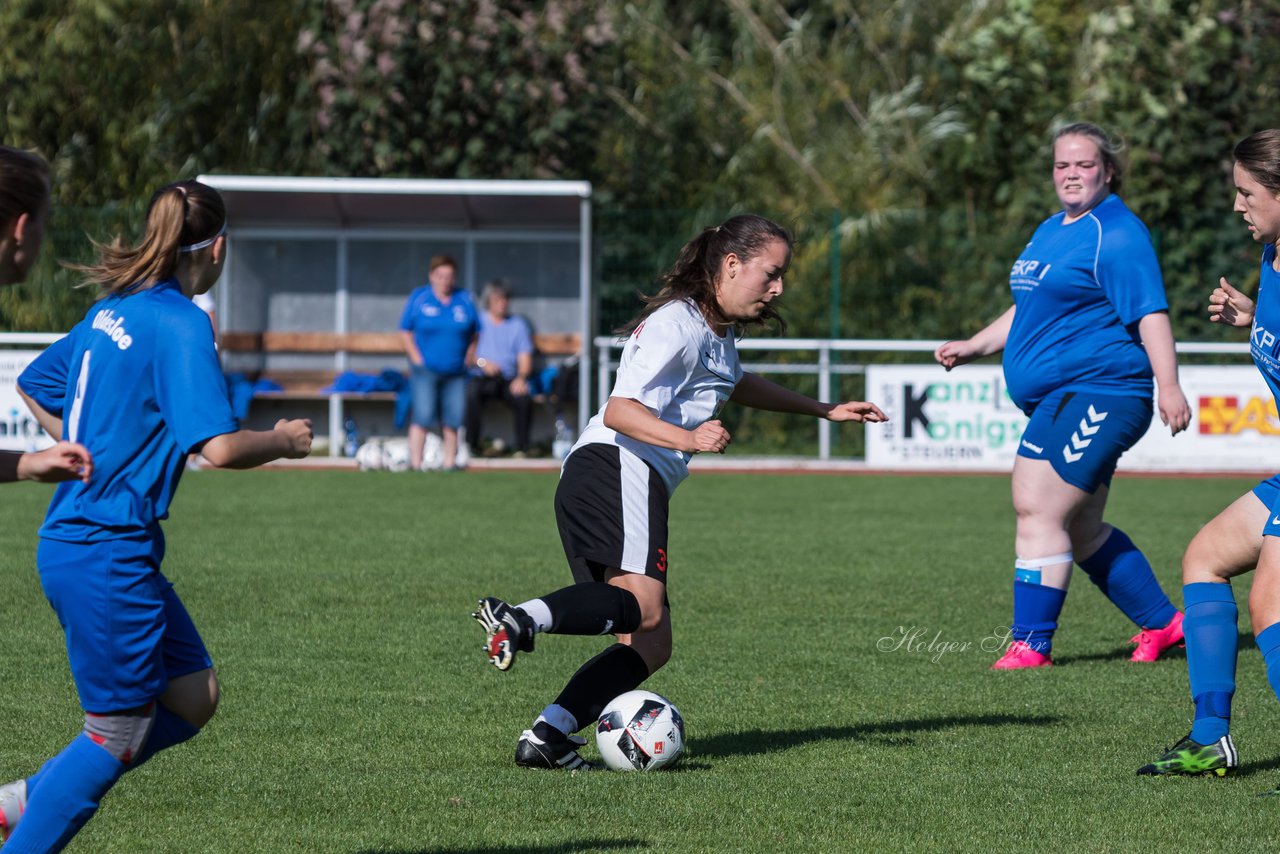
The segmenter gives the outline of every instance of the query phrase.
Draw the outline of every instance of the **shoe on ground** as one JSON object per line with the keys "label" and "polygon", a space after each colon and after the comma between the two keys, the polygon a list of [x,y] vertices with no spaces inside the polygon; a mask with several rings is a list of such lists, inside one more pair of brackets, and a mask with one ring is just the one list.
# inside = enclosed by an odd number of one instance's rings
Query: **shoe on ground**
{"label": "shoe on ground", "polygon": [[1014,670],[1041,667],[1052,666],[1052,661],[1050,657],[1033,649],[1026,643],[1022,641],[1015,641],[1009,647],[1001,658],[991,666],[991,670]]}
{"label": "shoe on ground", "polygon": [[518,652],[532,652],[534,648],[534,622],[524,612],[495,597],[486,597],[479,600],[478,610],[471,615],[485,629],[487,637],[482,650],[493,665],[503,671],[510,669]]}
{"label": "shoe on ground", "polygon": [[1201,744],[1192,740],[1189,733],[1161,757],[1137,770],[1137,774],[1157,776],[1214,776],[1223,777],[1234,773],[1238,767],[1238,756],[1233,742],[1229,734],[1210,744]]}
{"label": "shoe on ground", "polygon": [[0,840],[7,840],[14,830],[25,809],[27,798],[27,784],[25,779],[21,779],[0,787]]}
{"label": "shoe on ground", "polygon": [[573,771],[597,770],[597,766],[583,759],[576,750],[586,744],[586,739],[578,736],[569,736],[562,742],[544,741],[535,736],[532,730],[524,730],[516,747],[515,761],[518,766],[541,769],[557,769]]}
{"label": "shoe on ground", "polygon": [[1184,614],[1178,611],[1166,627],[1159,629],[1144,629],[1128,641],[1138,645],[1130,660],[1136,662],[1153,662],[1165,651],[1175,646],[1184,646],[1183,624]]}

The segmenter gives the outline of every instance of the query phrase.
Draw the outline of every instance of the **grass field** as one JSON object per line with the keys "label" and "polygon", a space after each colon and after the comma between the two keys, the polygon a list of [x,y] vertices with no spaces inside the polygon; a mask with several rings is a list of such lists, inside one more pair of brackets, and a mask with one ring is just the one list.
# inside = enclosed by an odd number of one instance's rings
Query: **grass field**
{"label": "grass field", "polygon": [[[670,555],[676,653],[647,686],[675,700],[688,724],[689,750],[678,770],[654,774],[559,774],[518,770],[510,761],[517,735],[602,639],[549,637],[505,675],[483,663],[480,629],[467,617],[480,594],[528,598],[568,582],[551,512],[555,475],[481,472],[458,475],[203,472],[186,478],[169,523],[167,567],[217,662],[224,689],[222,709],[204,734],[125,777],[70,850],[85,852],[330,852],[845,851],[1273,849],[1280,802],[1253,796],[1280,783],[1280,713],[1251,640],[1243,640],[1234,730],[1245,768],[1228,780],[1138,779],[1133,771],[1186,732],[1191,710],[1182,653],[1152,665],[1130,665],[1125,642],[1134,630],[1079,573],[1057,640],[1055,668],[1025,673],[990,673],[995,654],[979,647],[1009,620],[1013,527],[1005,478],[694,474],[674,498]],[[79,730],[80,720],[56,621],[44,601],[34,569],[34,534],[49,493],[43,486],[6,486],[4,650],[0,662],[0,777],[28,774]],[[1144,548],[1177,603],[1179,553],[1198,527],[1254,481],[1123,479],[1116,482],[1110,516]],[[1246,636],[1246,582],[1236,584]],[[893,646],[905,631],[918,645]]]}

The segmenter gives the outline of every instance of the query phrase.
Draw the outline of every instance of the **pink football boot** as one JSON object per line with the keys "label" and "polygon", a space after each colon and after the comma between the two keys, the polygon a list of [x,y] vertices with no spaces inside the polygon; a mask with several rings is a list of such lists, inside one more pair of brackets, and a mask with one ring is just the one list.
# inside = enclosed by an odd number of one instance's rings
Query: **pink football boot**
{"label": "pink football boot", "polygon": [[1166,627],[1158,629],[1144,629],[1128,641],[1138,645],[1130,660],[1136,662],[1153,662],[1166,650],[1177,645],[1183,645],[1184,635],[1182,627],[1184,614],[1178,611]]}
{"label": "pink football boot", "polygon": [[1009,647],[1003,656],[990,667],[994,670],[1011,670],[1051,666],[1052,662],[1049,656],[1036,651],[1023,641],[1015,641]]}

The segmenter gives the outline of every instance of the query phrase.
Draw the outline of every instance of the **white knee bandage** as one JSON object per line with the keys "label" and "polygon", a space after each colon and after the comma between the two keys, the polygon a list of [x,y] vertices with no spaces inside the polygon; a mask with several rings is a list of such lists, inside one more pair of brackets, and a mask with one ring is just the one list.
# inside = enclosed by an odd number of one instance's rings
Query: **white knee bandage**
{"label": "white knee bandage", "polygon": [[[1031,584],[1042,584],[1042,571],[1044,567],[1066,566],[1066,578],[1070,578],[1070,572],[1073,562],[1073,556],[1072,551],[1060,554],[1036,558],[1016,558],[1015,563],[1015,580]],[[1048,582],[1050,586],[1062,586],[1065,590],[1065,579],[1058,581]]]}

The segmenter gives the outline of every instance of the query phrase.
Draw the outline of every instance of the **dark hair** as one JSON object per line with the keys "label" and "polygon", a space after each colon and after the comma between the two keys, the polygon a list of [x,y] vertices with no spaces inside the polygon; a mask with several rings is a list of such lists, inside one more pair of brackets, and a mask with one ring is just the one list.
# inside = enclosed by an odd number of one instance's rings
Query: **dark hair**
{"label": "dark hair", "polygon": [[[705,228],[681,249],[674,264],[659,278],[660,288],[654,296],[640,296],[645,305],[641,313],[616,331],[621,336],[628,335],[656,310],[673,301],[688,300],[696,305],[709,322],[716,324],[729,324],[733,322],[723,314],[716,298],[716,287],[722,260],[729,254],[736,254],[744,263],[755,257],[772,241],[781,240],[786,244],[789,256],[794,243],[793,235],[786,228],[761,216],[748,214],[732,217],[718,226]],[[763,324],[775,321],[780,331],[785,329],[785,323],[773,305],[769,304],[752,323]]]}
{"label": "dark hair", "polygon": [[457,270],[459,266],[453,256],[446,254],[440,254],[432,257],[429,262],[429,272],[432,272],[439,267],[444,266],[449,266]]}
{"label": "dark hair", "polygon": [[1111,139],[1105,131],[1097,125],[1087,122],[1074,122],[1059,128],[1053,136],[1054,144],[1064,136],[1073,135],[1083,136],[1090,139],[1096,144],[1105,168],[1111,171],[1110,191],[1117,194],[1123,183],[1123,163],[1120,156],[1124,148],[1123,143]]}
{"label": "dark hair", "polygon": [[119,235],[108,245],[93,241],[100,255],[95,264],[66,266],[86,274],[87,282],[97,284],[107,293],[117,293],[138,284],[148,287],[173,275],[180,251],[214,239],[223,232],[226,222],[225,207],[221,195],[213,188],[193,180],[171,183],[155,192],[148,208],[145,233],[137,245],[129,245]]}
{"label": "dark hair", "polygon": [[1255,133],[1239,141],[1233,149],[1234,159],[1260,184],[1274,194],[1280,195],[1280,129],[1267,129]]}
{"label": "dark hair", "polygon": [[50,176],[48,164],[38,155],[12,147],[0,145],[0,224],[9,223],[24,213],[34,215],[50,195]]}

